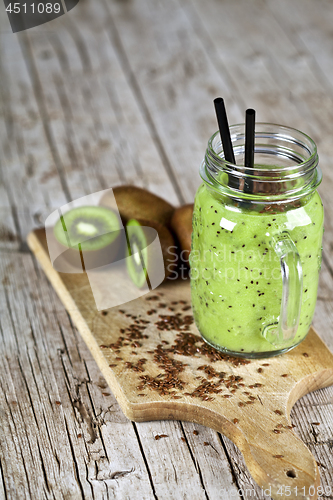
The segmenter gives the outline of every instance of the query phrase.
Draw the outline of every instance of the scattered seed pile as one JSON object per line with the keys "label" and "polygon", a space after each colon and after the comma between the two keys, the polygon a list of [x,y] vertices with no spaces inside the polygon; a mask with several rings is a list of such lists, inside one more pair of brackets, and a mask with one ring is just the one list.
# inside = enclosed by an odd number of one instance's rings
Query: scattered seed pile
{"label": "scattered seed pile", "polygon": [[[219,394],[226,399],[236,395],[242,399],[237,405],[242,406],[254,404],[259,399],[248,391],[244,391],[244,388],[254,389],[262,386],[264,384],[258,383],[248,385],[244,382],[243,377],[216,370],[211,364],[222,361],[234,368],[252,363],[251,361],[243,358],[236,358],[220,352],[206,344],[201,338],[191,333],[191,326],[194,322],[192,315],[186,314],[191,308],[187,301],[183,300],[171,302],[170,306],[162,301],[162,293],[158,295],[149,296],[144,300],[157,303],[158,309],[166,309],[169,314],[159,314],[155,320],[152,318],[146,319],[142,317],[127,313],[123,309],[118,311],[133,322],[126,327],[121,329],[117,341],[108,345],[100,345],[104,349],[111,349],[116,356],[115,361],[123,361],[123,368],[140,373],[137,388],[139,397],[146,397],[145,390],[152,390],[163,396],[167,395],[174,399],[180,399],[184,396],[189,396],[206,401],[213,401],[215,395]],[[146,333],[147,325],[153,323],[159,331],[171,331],[176,333],[173,343],[163,340],[152,350],[146,350],[147,354],[153,355],[152,361],[159,369],[159,373],[156,377],[145,373],[146,358],[135,359],[136,355],[142,354],[145,340],[149,338]],[[196,379],[198,383],[194,390],[186,391],[188,385],[181,376],[188,365],[183,361],[179,360],[179,356],[201,358],[206,358],[209,363],[198,366]],[[125,347],[132,347],[133,361],[125,361],[120,355]],[[157,309],[151,308],[144,313],[149,317],[157,314]],[[110,367],[120,366],[119,363],[111,363]],[[139,354],[135,349],[141,348]],[[262,367],[258,372],[263,373]],[[263,366],[270,366],[266,362]]]}
{"label": "scattered seed pile", "polygon": [[[129,314],[123,309],[118,310],[124,317],[129,318],[128,326],[120,329],[120,335],[116,341],[107,345],[100,345],[100,348],[112,350],[115,362],[110,364],[112,368],[116,367],[138,373],[137,397],[145,397],[150,390],[157,392],[161,396],[167,396],[173,399],[182,399],[186,397],[197,398],[203,401],[213,401],[216,395],[226,399],[236,397],[238,407],[247,407],[261,400],[254,390],[264,386],[262,383],[244,380],[244,375],[230,374],[230,367],[234,373],[237,368],[251,363],[249,359],[236,358],[218,351],[207,344],[199,337],[191,332],[191,327],[194,322],[193,316],[187,313],[192,309],[186,300],[173,301],[170,305],[163,302],[163,294],[158,291],[158,295],[147,296],[144,301],[156,303],[156,310],[152,307],[138,315]],[[153,324],[159,332],[173,332],[174,338],[173,342],[162,339],[152,351],[145,347],[148,339],[153,341],[156,337],[156,332],[153,339],[147,335],[147,326]],[[179,356],[203,359],[207,359],[207,363],[198,366],[192,377],[199,382],[195,388],[187,382],[184,373],[188,364]],[[294,426],[277,423],[271,431],[275,434],[281,434],[284,429],[292,429]],[[255,370],[259,377],[264,376],[266,369],[271,364],[266,362]],[[160,371],[155,377],[148,373],[148,364],[153,363]],[[220,371],[212,365],[221,361],[225,363],[225,371]],[[279,416],[283,416],[283,412],[277,408],[274,413]],[[166,314],[158,314],[157,308],[165,310]],[[127,360],[129,352],[133,358],[132,362]],[[166,435],[157,435],[155,439],[167,437]],[[149,355],[149,359],[140,356],[145,353]],[[234,418],[233,423],[238,424],[240,419]],[[274,458],[282,458],[284,455],[275,455]],[[303,353],[303,357],[309,357],[308,353]],[[281,377],[286,378],[289,374],[282,374]],[[108,311],[103,311],[102,315],[107,315]]]}

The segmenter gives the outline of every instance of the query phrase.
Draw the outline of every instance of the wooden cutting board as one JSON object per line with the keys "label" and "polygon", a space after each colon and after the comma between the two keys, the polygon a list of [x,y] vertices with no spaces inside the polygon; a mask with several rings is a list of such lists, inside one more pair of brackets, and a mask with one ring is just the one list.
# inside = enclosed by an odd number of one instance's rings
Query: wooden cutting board
{"label": "wooden cutting board", "polygon": [[125,415],[135,421],[170,419],[191,421],[208,426],[225,435],[237,445],[243,454],[247,467],[260,487],[268,489],[274,499],[287,498],[286,487],[291,489],[290,499],[317,498],[316,492],[321,480],[315,459],[305,445],[293,432],[289,417],[292,406],[301,397],[309,392],[333,384],[333,356],[313,329],[297,348],[281,356],[264,360],[242,360],[222,355],[202,341],[194,324],[190,304],[190,289],[188,280],[166,283],[142,297],[118,307],[102,311],[97,310],[86,274],[62,274],[54,270],[49,259],[44,230],[40,229],[29,234],[28,243],[88,346]]}

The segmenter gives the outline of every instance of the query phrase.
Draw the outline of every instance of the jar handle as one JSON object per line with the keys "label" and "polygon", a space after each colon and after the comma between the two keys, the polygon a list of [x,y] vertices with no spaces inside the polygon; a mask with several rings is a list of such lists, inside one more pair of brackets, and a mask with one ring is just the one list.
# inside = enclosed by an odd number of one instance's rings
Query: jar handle
{"label": "jar handle", "polygon": [[280,314],[278,323],[272,324],[265,327],[262,334],[265,339],[275,346],[282,347],[287,344],[295,337],[299,324],[302,301],[303,283],[303,278],[302,267],[298,251],[288,232],[285,231],[280,234],[272,237],[271,245],[277,255],[280,259],[282,279],[282,298]]}

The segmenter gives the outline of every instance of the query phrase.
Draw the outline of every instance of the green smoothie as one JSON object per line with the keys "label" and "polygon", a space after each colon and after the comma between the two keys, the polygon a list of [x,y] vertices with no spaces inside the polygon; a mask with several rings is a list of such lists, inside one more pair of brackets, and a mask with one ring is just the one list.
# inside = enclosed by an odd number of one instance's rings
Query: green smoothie
{"label": "green smoothie", "polygon": [[239,355],[251,355],[251,353],[272,353],[278,350],[261,335],[265,326],[279,322],[282,294],[282,282],[280,261],[270,243],[273,236],[287,230],[299,251],[303,273],[303,289],[300,321],[296,336],[290,343],[290,347],[298,344],[307,334],[312,321],[316,302],[319,272],[321,264],[321,245],[323,229],[323,208],[321,200],[316,191],[300,201],[285,205],[273,205],[238,204],[221,195],[215,195],[203,182],[196,195],[193,219],[192,250],[190,257],[191,271],[192,306],[196,323],[204,339],[214,346]]}

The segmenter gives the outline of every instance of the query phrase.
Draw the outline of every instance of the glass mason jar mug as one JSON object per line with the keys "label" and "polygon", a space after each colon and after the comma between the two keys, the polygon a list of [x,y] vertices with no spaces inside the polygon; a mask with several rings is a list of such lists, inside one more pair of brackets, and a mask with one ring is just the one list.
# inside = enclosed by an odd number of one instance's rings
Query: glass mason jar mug
{"label": "glass mason jar mug", "polygon": [[269,357],[288,351],[300,343],[308,333],[311,324],[316,302],[319,272],[321,264],[323,225],[323,207],[317,189],[322,177],[318,164],[318,158],[316,146],[312,139],[298,130],[273,124],[257,123],[255,135],[255,163],[253,168],[244,167],[245,124],[230,127],[236,165],[225,161],[219,133],[215,133],[210,139],[200,171],[203,181],[196,194],[193,218],[192,249],[190,256],[192,305],[196,325],[205,341],[219,350],[237,356],[254,358]]}

